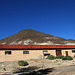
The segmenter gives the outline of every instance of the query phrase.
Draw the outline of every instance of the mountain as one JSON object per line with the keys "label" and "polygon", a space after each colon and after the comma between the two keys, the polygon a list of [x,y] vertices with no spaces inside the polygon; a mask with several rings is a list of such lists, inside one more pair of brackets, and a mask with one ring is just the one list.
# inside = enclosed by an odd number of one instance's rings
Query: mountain
{"label": "mountain", "polygon": [[15,45],[19,44],[26,45],[31,44],[29,45],[36,44],[61,44],[72,43],[70,42],[75,43],[75,40],[70,39],[66,40],[66,39],[60,37],[56,37],[52,35],[41,32],[30,29],[25,29],[27,30],[23,30],[19,32],[18,33],[8,37],[1,40],[0,39],[0,44],[4,44]]}

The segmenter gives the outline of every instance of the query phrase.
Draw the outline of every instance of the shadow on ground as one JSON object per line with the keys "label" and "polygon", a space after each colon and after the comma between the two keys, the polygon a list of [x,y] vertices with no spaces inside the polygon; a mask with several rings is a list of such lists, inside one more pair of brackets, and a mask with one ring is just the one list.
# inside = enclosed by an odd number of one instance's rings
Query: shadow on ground
{"label": "shadow on ground", "polygon": [[27,73],[18,74],[21,75],[46,75],[50,73],[54,70],[56,70],[52,68],[48,68],[46,69],[42,69],[40,70]]}
{"label": "shadow on ground", "polygon": [[39,68],[40,67],[32,66],[31,67],[23,68],[17,70],[13,73],[17,73],[28,72],[28,73],[33,71]]}
{"label": "shadow on ground", "polygon": [[[12,74],[3,74],[6,75],[45,75],[49,74],[55,70],[56,69],[50,68],[42,69],[38,70],[39,68],[40,67],[33,66],[31,67],[23,68],[19,69]],[[35,70],[36,70],[36,71],[35,72]]]}

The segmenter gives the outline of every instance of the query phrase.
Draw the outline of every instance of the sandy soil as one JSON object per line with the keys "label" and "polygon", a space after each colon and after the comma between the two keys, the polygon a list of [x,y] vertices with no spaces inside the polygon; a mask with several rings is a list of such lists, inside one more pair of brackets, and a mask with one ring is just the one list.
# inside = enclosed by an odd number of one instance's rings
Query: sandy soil
{"label": "sandy soil", "polygon": [[59,68],[54,68],[53,72],[52,72],[47,75],[75,75],[75,65],[71,66],[70,66]]}
{"label": "sandy soil", "polygon": [[6,75],[7,74],[11,75],[13,73],[18,73],[17,75],[19,75],[19,74],[20,72],[21,74],[20,75],[25,75],[25,74],[28,75],[26,74],[31,75],[75,75],[75,65],[74,67],[75,63],[75,57],[74,59],[69,61],[67,60],[55,59],[55,60],[41,59],[35,59],[27,60],[29,64],[28,66],[23,67],[18,65],[17,61],[9,62],[0,62],[0,73],[1,75],[4,74]]}

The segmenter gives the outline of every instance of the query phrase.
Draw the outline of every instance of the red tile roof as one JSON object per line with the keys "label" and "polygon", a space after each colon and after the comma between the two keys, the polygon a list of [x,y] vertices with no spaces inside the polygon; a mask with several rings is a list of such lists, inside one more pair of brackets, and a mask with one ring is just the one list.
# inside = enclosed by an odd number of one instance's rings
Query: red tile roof
{"label": "red tile roof", "polygon": [[75,45],[0,45],[0,49],[72,49],[73,48],[74,50],[75,46]]}

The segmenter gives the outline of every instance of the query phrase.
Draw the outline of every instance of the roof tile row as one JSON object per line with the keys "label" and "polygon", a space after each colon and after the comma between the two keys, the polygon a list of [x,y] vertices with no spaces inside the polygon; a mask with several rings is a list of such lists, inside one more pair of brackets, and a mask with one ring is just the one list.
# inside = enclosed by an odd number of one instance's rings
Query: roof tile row
{"label": "roof tile row", "polygon": [[0,49],[53,49],[58,48],[56,49],[61,48],[59,49],[64,48],[62,49],[69,48],[75,48],[75,45],[0,45]]}

